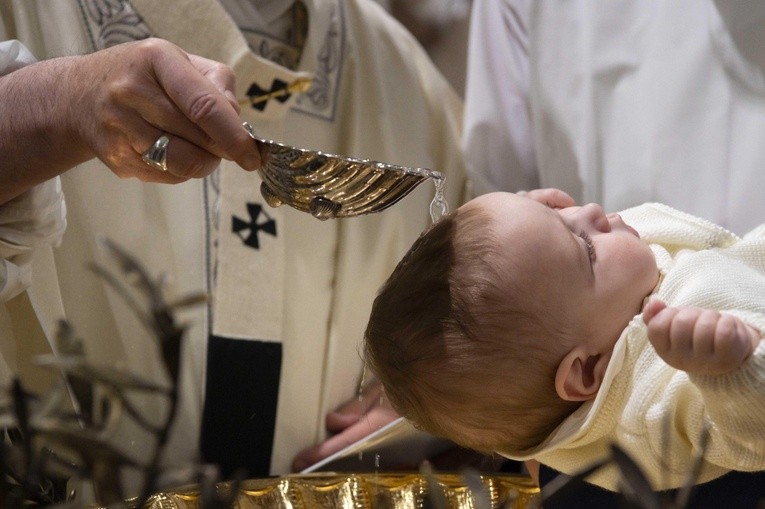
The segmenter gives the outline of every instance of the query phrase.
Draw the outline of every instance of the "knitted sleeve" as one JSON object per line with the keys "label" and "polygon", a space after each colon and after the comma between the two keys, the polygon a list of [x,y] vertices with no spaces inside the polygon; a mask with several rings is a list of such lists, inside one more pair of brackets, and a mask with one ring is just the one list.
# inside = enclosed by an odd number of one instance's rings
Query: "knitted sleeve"
{"label": "knitted sleeve", "polygon": [[[679,306],[688,305],[717,310],[734,316],[763,333],[765,329],[765,238],[755,235],[737,241],[726,247],[701,251],[677,258],[673,269],[667,275],[659,292],[667,304]],[[721,467],[737,470],[765,470],[765,343],[761,340],[757,349],[741,368],[731,373],[713,376],[687,373],[689,380],[698,392],[700,416],[709,429],[709,440],[705,455],[708,462]]]}
{"label": "knitted sleeve", "polygon": [[705,455],[709,462],[732,469],[753,471],[765,470],[765,341],[761,340],[755,352],[744,364],[742,368],[732,373],[718,376],[704,375],[689,375],[690,379],[701,392],[706,410],[709,429],[709,440]]}

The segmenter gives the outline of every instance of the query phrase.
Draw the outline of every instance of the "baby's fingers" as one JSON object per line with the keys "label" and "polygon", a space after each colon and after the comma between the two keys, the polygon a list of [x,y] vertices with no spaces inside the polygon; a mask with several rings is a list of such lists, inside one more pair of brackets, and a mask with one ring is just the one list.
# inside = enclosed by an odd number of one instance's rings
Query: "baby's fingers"
{"label": "baby's fingers", "polygon": [[720,314],[716,326],[709,356],[708,368],[704,372],[711,374],[725,373],[739,368],[754,350],[750,332],[755,332],[739,319],[731,315]]}
{"label": "baby's fingers", "polygon": [[649,308],[648,336],[656,351],[667,363],[676,368],[686,370],[693,361],[694,356],[693,333],[702,310],[695,308],[682,308],[664,307],[651,318]]}
{"label": "baby's fingers", "polygon": [[678,369],[691,373],[712,375],[726,373],[738,368],[753,350],[752,333],[756,332],[748,327],[740,320],[731,315],[723,314],[717,311],[692,307],[682,308],[666,308],[660,303],[653,306],[649,304],[644,312],[644,319],[647,323],[649,339],[660,357],[668,364]]}
{"label": "baby's fingers", "polygon": [[648,303],[644,308],[642,313],[643,321],[647,324],[661,311],[667,307],[665,303],[658,299],[654,298],[648,302]]}
{"label": "baby's fingers", "polygon": [[668,308],[663,302],[657,301],[653,301],[648,304],[644,310],[643,316],[647,326],[649,339],[657,351],[660,355],[670,350],[671,344],[670,333],[672,321],[679,311],[679,308]]}

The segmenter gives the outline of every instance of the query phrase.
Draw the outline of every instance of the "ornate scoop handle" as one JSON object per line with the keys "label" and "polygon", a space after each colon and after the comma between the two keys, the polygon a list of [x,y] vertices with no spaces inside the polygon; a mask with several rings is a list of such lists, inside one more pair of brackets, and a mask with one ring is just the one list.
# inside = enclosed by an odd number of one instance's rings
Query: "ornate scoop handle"
{"label": "ornate scoop handle", "polygon": [[261,192],[267,203],[274,208],[286,204],[322,220],[333,218],[350,217],[379,212],[391,206],[404,197],[422,182],[430,178],[440,181],[444,178],[441,173],[423,168],[414,168],[329,154],[290,146],[257,137],[251,125],[245,121],[244,126],[252,138],[266,148],[265,164],[258,170],[262,179]]}

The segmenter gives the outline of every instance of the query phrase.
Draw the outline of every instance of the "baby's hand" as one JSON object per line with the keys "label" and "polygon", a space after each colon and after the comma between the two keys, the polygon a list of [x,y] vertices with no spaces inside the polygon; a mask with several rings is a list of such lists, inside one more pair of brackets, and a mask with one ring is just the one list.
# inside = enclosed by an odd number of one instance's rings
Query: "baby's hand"
{"label": "baby's hand", "polygon": [[575,200],[565,192],[556,188],[542,188],[518,193],[528,198],[546,205],[551,208],[558,209],[570,207],[576,205]]}
{"label": "baby's hand", "polygon": [[689,373],[714,375],[730,372],[740,367],[756,348],[760,340],[760,333],[734,316],[707,309],[692,307],[667,307],[663,301],[653,300],[643,309],[643,318],[648,328],[648,337],[657,352],[669,365]]}

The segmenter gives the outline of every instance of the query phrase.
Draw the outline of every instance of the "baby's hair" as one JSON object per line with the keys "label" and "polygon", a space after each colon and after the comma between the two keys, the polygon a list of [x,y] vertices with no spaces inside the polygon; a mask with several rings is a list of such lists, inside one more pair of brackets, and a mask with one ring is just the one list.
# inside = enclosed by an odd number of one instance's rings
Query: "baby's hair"
{"label": "baby's hair", "polygon": [[579,404],[563,403],[554,391],[554,379],[559,353],[553,345],[560,341],[539,341],[543,335],[558,335],[559,331],[552,330],[542,310],[504,284],[498,269],[501,265],[491,217],[479,208],[467,208],[446,216],[423,233],[400,262],[375,299],[365,337],[365,357],[373,372],[379,377],[394,408],[424,430],[478,451],[517,454],[536,445]]}

